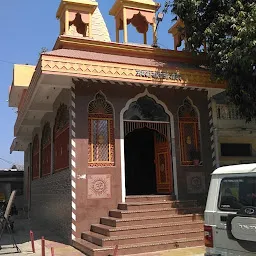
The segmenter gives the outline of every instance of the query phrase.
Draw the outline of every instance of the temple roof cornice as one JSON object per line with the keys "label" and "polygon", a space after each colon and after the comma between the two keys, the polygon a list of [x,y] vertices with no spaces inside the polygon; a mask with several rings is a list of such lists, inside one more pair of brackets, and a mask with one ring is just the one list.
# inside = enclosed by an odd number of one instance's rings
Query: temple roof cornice
{"label": "temple roof cornice", "polygon": [[74,38],[66,36],[60,36],[57,40],[53,49],[55,50],[65,48],[63,49],[68,49],[86,51],[91,51],[121,55],[143,57],[155,59],[159,59],[190,63],[199,64],[205,64],[206,60],[205,54],[195,55],[189,52],[185,51],[176,51],[167,49],[163,49],[141,44],[125,44],[113,42],[105,42],[87,39],[81,38]]}

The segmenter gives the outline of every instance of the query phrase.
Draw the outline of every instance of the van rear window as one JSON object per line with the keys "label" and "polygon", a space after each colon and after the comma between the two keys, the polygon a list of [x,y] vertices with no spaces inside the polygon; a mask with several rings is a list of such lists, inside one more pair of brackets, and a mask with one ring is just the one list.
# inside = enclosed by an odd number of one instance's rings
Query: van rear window
{"label": "van rear window", "polygon": [[219,200],[218,205],[220,210],[227,211],[236,211],[246,206],[252,206],[256,207],[256,178],[252,177],[242,177],[240,178],[226,178],[221,181]]}

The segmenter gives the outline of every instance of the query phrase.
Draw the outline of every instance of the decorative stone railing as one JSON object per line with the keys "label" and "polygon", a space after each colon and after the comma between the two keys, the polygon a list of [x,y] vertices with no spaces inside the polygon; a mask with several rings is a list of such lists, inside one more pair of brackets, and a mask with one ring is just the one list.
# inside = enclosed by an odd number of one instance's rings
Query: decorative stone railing
{"label": "decorative stone railing", "polygon": [[216,107],[217,114],[217,118],[221,120],[242,120],[244,119],[240,114],[236,106],[229,104],[231,105],[221,104],[217,104]]}

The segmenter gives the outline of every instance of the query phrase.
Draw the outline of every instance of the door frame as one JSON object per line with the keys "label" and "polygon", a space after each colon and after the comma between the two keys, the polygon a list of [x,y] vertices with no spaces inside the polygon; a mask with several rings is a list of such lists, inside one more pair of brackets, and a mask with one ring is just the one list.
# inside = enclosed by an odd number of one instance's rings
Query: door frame
{"label": "door frame", "polygon": [[170,127],[171,131],[169,141],[170,151],[172,152],[171,157],[173,159],[170,159],[172,163],[173,176],[174,190],[174,195],[175,193],[177,200],[179,197],[178,191],[177,174],[176,152],[175,141],[174,120],[173,114],[169,111],[166,105],[154,95],[149,93],[147,89],[142,93],[138,94],[133,98],[127,101],[125,107],[121,110],[120,115],[120,139],[121,161],[121,182],[122,202],[125,202],[126,195],[125,178],[125,165],[124,144],[124,117],[123,119],[124,114],[129,108],[131,103],[135,102],[136,101],[140,98],[144,96],[147,96],[153,99],[160,105],[164,108],[165,112],[169,115],[170,119]]}

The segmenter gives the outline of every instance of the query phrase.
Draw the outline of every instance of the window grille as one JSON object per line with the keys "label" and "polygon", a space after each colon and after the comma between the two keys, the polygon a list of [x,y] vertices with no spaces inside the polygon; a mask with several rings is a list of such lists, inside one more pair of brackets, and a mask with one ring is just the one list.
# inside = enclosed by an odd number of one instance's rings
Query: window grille
{"label": "window grille", "polygon": [[234,105],[230,104],[229,105],[223,104],[217,104],[217,118],[221,120],[240,120],[244,118],[240,115],[238,108]]}
{"label": "window grille", "polygon": [[201,162],[201,154],[200,137],[199,130],[198,115],[196,110],[189,99],[185,99],[183,104],[179,109],[178,116],[179,114],[179,127],[180,137],[181,161],[181,165],[195,165],[195,161]]}
{"label": "window grille", "polygon": [[89,149],[88,147],[89,155],[89,166],[114,166],[114,130],[113,109],[110,103],[106,101],[105,96],[101,93],[97,93],[93,101],[89,104],[88,109],[88,117],[89,139]]}

